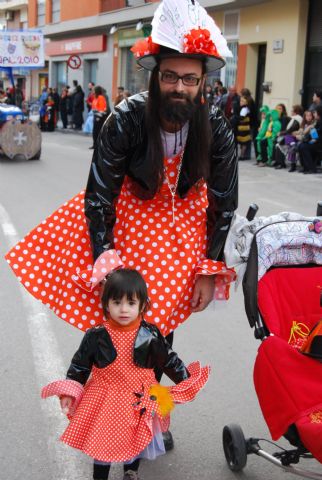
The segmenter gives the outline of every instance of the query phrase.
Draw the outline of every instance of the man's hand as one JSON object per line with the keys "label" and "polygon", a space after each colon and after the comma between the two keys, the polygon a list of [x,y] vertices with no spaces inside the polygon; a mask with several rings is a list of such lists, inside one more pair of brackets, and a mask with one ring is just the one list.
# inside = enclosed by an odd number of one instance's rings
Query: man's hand
{"label": "man's hand", "polygon": [[191,302],[192,312],[199,312],[205,309],[208,305],[214,298],[214,290],[215,286],[214,275],[197,275],[197,278],[195,284],[193,295]]}

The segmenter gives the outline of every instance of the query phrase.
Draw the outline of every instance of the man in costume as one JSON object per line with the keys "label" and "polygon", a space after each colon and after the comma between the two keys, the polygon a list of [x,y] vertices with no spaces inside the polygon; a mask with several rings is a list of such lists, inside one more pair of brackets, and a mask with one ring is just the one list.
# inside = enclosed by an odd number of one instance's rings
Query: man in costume
{"label": "man in costume", "polygon": [[[209,117],[205,90],[206,73],[222,68],[224,63],[216,48],[215,40],[206,28],[183,28],[185,9],[197,12],[201,7],[195,2],[184,0],[176,4],[177,18],[170,14],[173,2],[164,1],[155,14],[151,38],[139,41],[132,49],[140,66],[151,71],[149,92],[135,95],[118,106],[103,127],[93,159],[85,196],[85,212],[88,222],[93,254],[95,260],[107,250],[116,248],[123,261],[141,270],[147,279],[150,291],[156,294],[155,302],[163,316],[159,315],[161,325],[177,326],[178,310],[182,319],[192,312],[202,311],[214,297],[215,280],[214,273],[221,268],[217,261],[221,261],[225,240],[234,211],[237,206],[237,170],[234,138],[230,127],[218,108]],[[201,212],[208,201],[207,211],[197,226],[196,245],[199,251],[192,261],[188,254],[180,256],[180,250],[187,253],[184,236],[188,239],[194,227],[188,223],[194,212],[190,207],[195,203]],[[191,277],[183,272],[187,285],[182,284],[181,297],[188,299],[183,306],[176,298],[177,289],[172,292],[168,272],[181,273],[181,269],[187,262],[187,270],[199,272],[196,281],[191,284]],[[201,253],[204,231],[208,227],[204,258]],[[174,40],[170,42],[165,28],[172,30]],[[155,245],[156,254],[148,247],[150,242]],[[136,206],[133,215],[128,215],[131,206]],[[187,214],[181,211],[186,200]],[[146,211],[144,204],[150,205],[152,211]],[[167,221],[162,225],[162,213]],[[207,194],[202,190],[206,182]],[[161,295],[168,287],[168,295]],[[151,228],[159,223],[162,228]],[[181,36],[178,45],[175,40]],[[145,237],[150,239],[145,245]]]}
{"label": "man in costume", "polygon": [[[30,292],[49,306],[61,318],[83,330],[101,322],[100,283],[106,276],[106,265],[117,252],[119,259],[113,266],[134,268],[140,271],[148,286],[152,307],[145,318],[155,324],[172,344],[172,332],[194,312],[202,311],[214,297],[223,299],[228,298],[229,283],[234,279],[235,272],[227,268],[223,260],[223,248],[237,202],[237,155],[233,133],[228,122],[217,108],[209,115],[205,91],[206,74],[220,69],[225,63],[222,56],[230,55],[226,42],[213,20],[196,0],[164,0],[156,10],[152,24],[152,36],[139,42],[132,48],[140,66],[152,71],[148,93],[140,93],[122,101],[109,117],[102,128],[95,148],[85,195],[81,193],[68,202],[27,236],[24,241],[32,251],[43,251],[43,237],[48,234],[48,229],[57,229],[58,245],[48,246],[46,251],[50,261],[42,254],[32,254],[22,272],[14,257],[21,257],[21,247],[17,245],[7,256],[15,272]],[[40,270],[46,269],[46,276],[43,280],[39,274],[36,284],[31,275],[36,264]],[[82,214],[84,203],[86,220]],[[171,437],[167,446],[171,448]]]}

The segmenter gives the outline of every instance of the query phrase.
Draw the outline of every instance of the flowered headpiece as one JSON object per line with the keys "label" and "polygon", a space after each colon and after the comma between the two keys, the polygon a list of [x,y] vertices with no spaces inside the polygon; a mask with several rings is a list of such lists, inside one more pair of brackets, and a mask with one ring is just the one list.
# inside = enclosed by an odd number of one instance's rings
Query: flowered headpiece
{"label": "flowered headpiece", "polygon": [[222,68],[225,64],[223,57],[233,56],[228,48],[227,43],[213,19],[199,3],[197,0],[163,0],[155,12],[152,24],[152,32],[150,37],[138,40],[135,45],[131,49],[137,59],[138,64],[149,70],[153,70],[161,58],[181,55],[190,58],[197,58],[205,61],[206,69],[208,73]]}

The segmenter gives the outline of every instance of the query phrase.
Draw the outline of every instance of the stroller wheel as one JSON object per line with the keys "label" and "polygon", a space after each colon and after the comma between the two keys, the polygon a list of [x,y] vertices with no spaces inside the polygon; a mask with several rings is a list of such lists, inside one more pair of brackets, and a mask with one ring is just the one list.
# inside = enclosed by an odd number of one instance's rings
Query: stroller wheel
{"label": "stroller wheel", "polygon": [[244,435],[242,430],[240,426],[236,424],[231,424],[225,426],[223,430],[223,447],[227,463],[230,469],[235,472],[241,471],[246,465],[247,461],[247,447]]}

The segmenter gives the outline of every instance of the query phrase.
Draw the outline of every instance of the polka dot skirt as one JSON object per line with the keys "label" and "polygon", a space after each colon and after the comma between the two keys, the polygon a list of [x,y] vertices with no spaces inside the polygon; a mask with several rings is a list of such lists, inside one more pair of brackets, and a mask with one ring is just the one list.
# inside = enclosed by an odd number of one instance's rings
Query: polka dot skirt
{"label": "polka dot skirt", "polygon": [[[115,250],[120,258],[119,265],[137,269],[143,276],[147,283],[153,308],[147,313],[147,321],[156,324],[165,336],[188,318],[191,312],[190,306],[196,274],[216,274],[216,298],[228,298],[229,284],[234,278],[236,272],[226,268],[223,262],[216,262],[206,258],[206,209],[208,205],[206,184],[201,181],[189,191],[185,198],[175,197],[175,222],[173,225],[172,197],[166,181],[152,200],[140,200],[130,192],[129,180],[125,179],[117,206],[117,218],[114,229]],[[100,323],[103,315],[100,300],[100,286],[94,283],[91,285],[86,281],[82,288],[80,280],[80,276],[91,277],[93,272],[93,260],[90,243],[84,212],[84,192],[82,192],[60,208],[33,230],[20,242],[7,253],[6,258],[14,272],[28,291],[54,311],[57,316],[80,329],[85,330]],[[178,164],[178,157],[165,160],[169,180],[175,182]]]}

